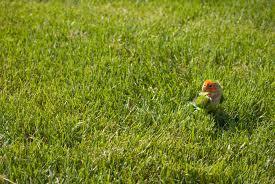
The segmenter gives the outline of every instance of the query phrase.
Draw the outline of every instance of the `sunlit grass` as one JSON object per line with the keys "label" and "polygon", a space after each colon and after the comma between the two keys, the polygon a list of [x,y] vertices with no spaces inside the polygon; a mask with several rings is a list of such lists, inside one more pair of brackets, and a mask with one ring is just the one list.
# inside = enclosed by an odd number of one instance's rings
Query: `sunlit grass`
{"label": "sunlit grass", "polygon": [[[6,179],[18,183],[45,183],[49,182],[72,183],[140,182],[219,183],[272,183],[274,179],[274,50],[274,27],[272,2],[267,0],[249,2],[243,1],[205,1],[139,1],[9,1],[1,0],[0,5],[0,180]],[[219,114],[194,113],[187,105],[198,93],[205,78],[219,80],[223,87],[225,99]]]}

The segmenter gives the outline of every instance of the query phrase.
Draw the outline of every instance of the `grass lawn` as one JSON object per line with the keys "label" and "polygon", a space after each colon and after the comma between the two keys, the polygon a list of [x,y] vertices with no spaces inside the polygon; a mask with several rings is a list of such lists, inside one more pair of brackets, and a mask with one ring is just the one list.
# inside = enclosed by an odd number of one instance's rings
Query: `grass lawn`
{"label": "grass lawn", "polygon": [[[270,0],[203,1],[163,0],[51,0],[0,0],[0,182],[31,183],[209,183],[275,183],[275,103],[274,26],[274,3]],[[198,94],[205,79],[219,80],[224,90],[224,100],[220,115],[207,114],[200,111],[195,112],[186,105]]]}

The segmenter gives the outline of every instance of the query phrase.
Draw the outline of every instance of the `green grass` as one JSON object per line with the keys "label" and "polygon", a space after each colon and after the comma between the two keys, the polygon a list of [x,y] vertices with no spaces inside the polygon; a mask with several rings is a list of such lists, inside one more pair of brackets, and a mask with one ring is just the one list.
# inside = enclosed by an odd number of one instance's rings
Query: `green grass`
{"label": "green grass", "polygon": [[[274,106],[275,86],[274,63],[274,5],[271,0],[237,1],[199,1],[147,0],[88,1],[64,0],[56,1],[0,0],[0,181],[10,180],[17,183],[107,183],[153,183],[275,183]],[[223,86],[225,100],[222,105],[222,113],[218,115],[195,113],[186,106],[200,90],[202,84],[205,79],[218,79]]]}

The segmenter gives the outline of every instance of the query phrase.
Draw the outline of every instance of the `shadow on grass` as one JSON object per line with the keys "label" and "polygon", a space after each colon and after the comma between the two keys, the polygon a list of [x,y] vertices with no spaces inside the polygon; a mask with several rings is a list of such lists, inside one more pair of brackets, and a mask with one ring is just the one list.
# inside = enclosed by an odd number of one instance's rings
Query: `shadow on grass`
{"label": "shadow on grass", "polygon": [[229,130],[229,129],[234,127],[238,125],[239,119],[239,117],[237,116],[233,117],[228,114],[228,113],[223,110],[219,109],[221,110],[219,110],[215,112],[211,112],[210,114],[213,118],[215,122],[215,124],[217,128],[225,130]]}
{"label": "shadow on grass", "polygon": [[232,131],[239,130],[245,130],[251,133],[265,118],[269,117],[269,113],[268,115],[263,109],[262,110],[259,104],[258,105],[254,105],[253,110],[252,108],[251,113],[248,112],[244,114],[239,113],[236,111],[233,112],[235,113],[229,114],[223,109],[220,109],[214,112],[209,113],[213,118],[215,122],[216,127],[221,130],[234,130]]}

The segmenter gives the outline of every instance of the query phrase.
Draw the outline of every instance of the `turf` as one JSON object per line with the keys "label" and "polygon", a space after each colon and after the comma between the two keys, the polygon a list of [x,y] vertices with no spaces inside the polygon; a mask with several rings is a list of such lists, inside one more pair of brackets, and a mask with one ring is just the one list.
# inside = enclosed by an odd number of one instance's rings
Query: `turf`
{"label": "turf", "polygon": [[[0,0],[0,174],[0,182],[35,183],[208,183],[275,183],[275,161],[274,126],[275,116],[274,107],[275,85],[274,78],[274,3],[270,0],[232,1],[128,0],[109,1],[105,0],[92,1],[60,0],[56,1]],[[192,111],[187,105],[198,93],[205,78],[219,80],[224,89],[224,102],[219,113],[213,114]]]}

